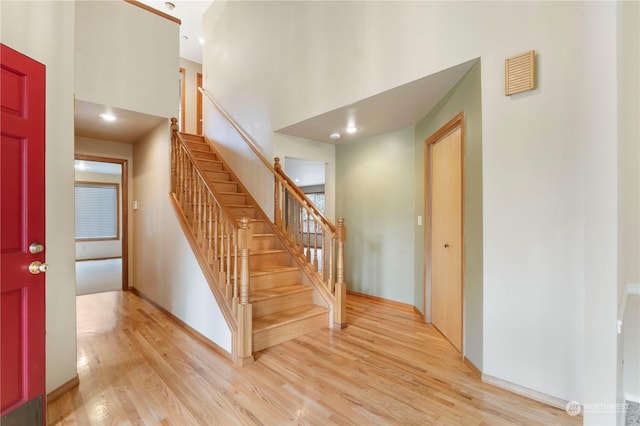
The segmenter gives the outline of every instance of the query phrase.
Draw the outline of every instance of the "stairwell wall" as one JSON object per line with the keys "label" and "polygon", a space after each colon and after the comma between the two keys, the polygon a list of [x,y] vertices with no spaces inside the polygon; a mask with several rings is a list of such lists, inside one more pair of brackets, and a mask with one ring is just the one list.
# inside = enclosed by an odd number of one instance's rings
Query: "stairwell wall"
{"label": "stairwell wall", "polygon": [[[204,17],[205,38],[210,41],[204,50],[203,71],[210,74],[204,85],[261,144],[265,152],[272,152],[275,138],[271,131],[321,114],[475,58],[481,58],[483,168],[483,373],[561,399],[615,404],[615,392],[616,349],[615,345],[617,209],[617,189],[616,72],[616,3],[575,2],[310,2],[214,2]],[[531,49],[538,51],[537,90],[510,97],[504,95],[504,59]],[[256,161],[250,159],[243,168],[261,194],[273,193],[271,179],[260,179]],[[587,413],[585,423],[615,423],[615,413]],[[240,160],[244,154],[227,139],[223,142]],[[384,292],[398,284],[396,280],[383,283]],[[216,125],[211,119],[206,127],[210,132]],[[374,268],[376,259],[364,259]],[[346,183],[338,180],[337,189]]]}
{"label": "stairwell wall", "polygon": [[133,145],[133,157],[136,165],[133,172],[133,198],[138,201],[138,208],[133,214],[134,259],[132,285],[142,293],[225,350],[231,353],[231,334],[228,327],[179,223],[169,198],[170,188],[170,131],[168,122],[157,127]]}

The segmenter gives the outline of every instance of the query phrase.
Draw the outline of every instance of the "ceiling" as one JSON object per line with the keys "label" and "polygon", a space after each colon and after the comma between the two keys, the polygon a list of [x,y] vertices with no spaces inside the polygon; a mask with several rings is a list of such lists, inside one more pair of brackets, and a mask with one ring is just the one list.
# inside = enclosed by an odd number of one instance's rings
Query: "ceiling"
{"label": "ceiling", "polygon": [[[415,126],[464,75],[472,66],[476,60],[471,60],[448,69],[414,81],[342,107],[276,130],[278,132],[303,138],[335,144],[343,143],[347,141],[389,132],[403,128]],[[344,129],[352,124],[359,130],[353,134],[346,134]],[[329,135],[334,132],[340,132],[341,138],[333,141]]]}
{"label": "ceiling", "polygon": [[[76,136],[92,138],[124,143],[134,143],[151,130],[166,120],[165,118],[102,105],[84,101],[75,100],[75,119],[74,132]],[[104,120],[99,117],[103,113],[110,113],[116,117],[116,121],[110,122]]]}
{"label": "ceiling", "polygon": [[139,0],[140,2],[171,16],[175,17],[181,20],[180,33],[180,56],[184,58],[200,64],[202,63],[202,45],[200,41],[203,35],[202,26],[203,15],[212,2],[205,0],[198,1],[190,0],[168,0],[176,6],[172,11],[165,7],[166,0]]}

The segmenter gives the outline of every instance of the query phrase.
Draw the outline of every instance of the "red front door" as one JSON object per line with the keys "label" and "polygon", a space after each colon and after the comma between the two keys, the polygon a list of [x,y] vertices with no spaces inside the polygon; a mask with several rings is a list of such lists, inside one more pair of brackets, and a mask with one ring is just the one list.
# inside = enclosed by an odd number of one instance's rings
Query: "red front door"
{"label": "red front door", "polygon": [[5,46],[0,44],[1,73],[0,80],[0,131],[1,135],[0,154],[0,244],[1,248],[0,267],[0,380],[1,424],[45,424],[45,273],[46,268],[44,248],[45,228],[44,210],[45,96],[45,66]]}

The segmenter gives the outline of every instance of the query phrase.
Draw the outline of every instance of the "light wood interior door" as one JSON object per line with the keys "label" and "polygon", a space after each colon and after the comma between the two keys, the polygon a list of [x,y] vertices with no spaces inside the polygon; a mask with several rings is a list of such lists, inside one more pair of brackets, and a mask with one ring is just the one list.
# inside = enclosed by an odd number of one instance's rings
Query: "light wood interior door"
{"label": "light wood interior door", "polygon": [[431,150],[431,267],[432,324],[462,353],[462,203],[462,148],[461,127],[429,146]]}

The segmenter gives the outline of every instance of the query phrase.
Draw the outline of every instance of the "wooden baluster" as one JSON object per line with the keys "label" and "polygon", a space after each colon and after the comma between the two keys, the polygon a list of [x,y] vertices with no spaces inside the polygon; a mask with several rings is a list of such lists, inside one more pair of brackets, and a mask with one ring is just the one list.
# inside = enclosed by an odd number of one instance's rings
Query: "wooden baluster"
{"label": "wooden baluster", "polygon": [[318,244],[317,237],[318,233],[317,232],[317,223],[314,218],[312,225],[313,223],[313,236],[314,240],[313,247],[313,258],[314,272],[318,272],[318,268],[319,264],[318,259],[317,242]]}
{"label": "wooden baluster", "polygon": [[175,195],[176,189],[176,182],[177,178],[176,165],[176,159],[179,141],[175,134],[178,131],[177,118],[171,118],[171,131],[172,139],[171,162],[171,190]]}
{"label": "wooden baluster", "polygon": [[346,239],[346,228],[344,225],[344,218],[338,219],[337,232],[337,262],[337,276],[335,292],[334,323],[338,328],[343,328],[347,326],[346,317],[346,285],[344,282],[344,243]]}
{"label": "wooden baluster", "polygon": [[[282,225],[282,215],[280,197],[280,181],[277,174],[274,177],[274,221],[276,225]],[[278,173],[281,168],[280,161],[279,157],[274,157],[274,168]]]}
{"label": "wooden baluster", "polygon": [[233,297],[236,298],[238,297],[238,293],[239,265],[239,249],[238,232],[233,232],[234,262],[233,285]]}
{"label": "wooden baluster", "polygon": [[226,282],[225,280],[226,288],[226,293],[229,298],[231,297],[231,275],[232,271],[231,252],[232,226],[227,223],[227,230],[226,235],[227,245],[227,249],[226,256],[227,254],[226,269]]}
{"label": "wooden baluster", "polygon": [[240,219],[239,239],[238,243],[240,251],[240,297],[237,314],[238,328],[236,346],[238,354],[236,362],[243,365],[253,362],[252,347],[252,306],[249,302],[249,248],[251,244],[251,231],[249,228],[249,220],[245,217]]}
{"label": "wooden baluster", "polygon": [[[306,243],[303,238],[303,243],[305,247],[306,255],[306,259],[309,264],[311,261],[311,223],[312,219],[311,218],[310,212],[306,207],[301,212],[304,219],[306,212],[306,219],[303,225],[306,225],[306,232],[307,234],[306,239]],[[303,230],[304,232],[304,227]]]}
{"label": "wooden baluster", "polygon": [[208,240],[207,255],[208,263],[212,265],[213,259],[213,254],[214,230],[213,220],[214,216],[214,202],[210,193],[208,193],[208,200],[210,208],[209,207],[208,222]]}
{"label": "wooden baluster", "polygon": [[220,209],[216,203],[216,210],[213,216],[213,224],[214,228],[213,233],[213,256],[214,262],[218,262],[220,258],[218,251],[218,240],[220,237],[220,232],[218,220],[218,216],[220,215]]}

